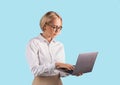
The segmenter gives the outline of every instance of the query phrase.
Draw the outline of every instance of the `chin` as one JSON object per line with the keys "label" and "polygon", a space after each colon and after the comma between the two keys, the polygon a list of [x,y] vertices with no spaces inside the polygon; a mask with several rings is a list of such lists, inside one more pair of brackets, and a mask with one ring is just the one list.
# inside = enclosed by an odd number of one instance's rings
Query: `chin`
{"label": "chin", "polygon": [[54,38],[58,35],[53,35],[52,38]]}
{"label": "chin", "polygon": [[51,37],[54,38],[59,34],[52,34]]}
{"label": "chin", "polygon": [[55,38],[57,36],[52,36],[52,38]]}

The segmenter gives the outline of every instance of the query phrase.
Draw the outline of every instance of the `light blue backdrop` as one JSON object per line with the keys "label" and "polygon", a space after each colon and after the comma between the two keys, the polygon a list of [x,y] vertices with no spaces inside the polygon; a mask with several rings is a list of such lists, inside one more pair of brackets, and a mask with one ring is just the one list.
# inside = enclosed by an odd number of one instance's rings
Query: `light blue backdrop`
{"label": "light blue backdrop", "polygon": [[84,76],[78,77],[70,76],[62,79],[64,84],[65,85],[116,85],[120,85],[120,36],[120,30],[119,32],[120,26],[120,0],[65,0],[0,0],[0,85],[31,85],[32,79],[33,81],[33,76],[30,70],[26,60],[25,53],[25,49],[26,45],[29,40],[30,39],[36,36],[41,32],[39,28],[39,21],[43,14],[47,12],[48,11],[55,11],[61,15],[63,19],[63,29],[61,35],[57,37],[57,40],[62,41],[65,47],[66,57],[66,62],[68,63],[75,64],[76,60],[77,57],[79,53],[95,51],[99,52],[96,62],[94,66],[93,72],[86,74],[82,75]]}

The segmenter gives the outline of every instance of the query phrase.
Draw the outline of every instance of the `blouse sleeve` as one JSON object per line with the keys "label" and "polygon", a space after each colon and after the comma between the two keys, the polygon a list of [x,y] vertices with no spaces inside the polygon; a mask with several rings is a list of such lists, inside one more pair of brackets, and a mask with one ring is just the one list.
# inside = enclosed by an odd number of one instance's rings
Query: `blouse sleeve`
{"label": "blouse sleeve", "polygon": [[50,74],[50,72],[54,71],[55,67],[55,63],[53,62],[54,63],[49,63],[40,65],[39,63],[38,56],[39,48],[38,47],[37,40],[33,40],[29,42],[26,49],[26,55],[28,63],[30,66],[30,68],[32,72],[34,75],[35,76],[43,75],[46,74]]}

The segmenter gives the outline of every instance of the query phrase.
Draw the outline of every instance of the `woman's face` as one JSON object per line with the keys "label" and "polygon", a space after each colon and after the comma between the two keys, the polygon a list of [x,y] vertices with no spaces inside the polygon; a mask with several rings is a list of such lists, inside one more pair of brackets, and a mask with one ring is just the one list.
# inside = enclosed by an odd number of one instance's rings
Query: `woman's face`
{"label": "woman's face", "polygon": [[54,20],[50,23],[47,23],[45,27],[44,33],[48,35],[49,37],[53,38],[59,34],[62,28],[62,21],[58,18]]}

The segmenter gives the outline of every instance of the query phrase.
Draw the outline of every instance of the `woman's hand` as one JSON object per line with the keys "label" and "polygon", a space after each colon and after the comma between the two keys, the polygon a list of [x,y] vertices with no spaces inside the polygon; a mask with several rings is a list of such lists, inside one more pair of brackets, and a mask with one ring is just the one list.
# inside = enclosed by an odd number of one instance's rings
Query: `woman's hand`
{"label": "woman's hand", "polygon": [[75,76],[82,76],[84,74],[80,72],[81,73],[79,73]]}
{"label": "woman's hand", "polygon": [[74,68],[75,67],[69,64],[61,63],[55,63],[56,68],[64,68],[68,70],[73,70]]}

